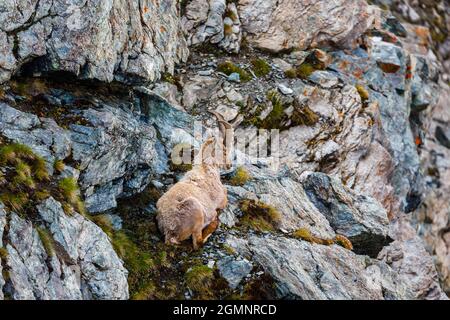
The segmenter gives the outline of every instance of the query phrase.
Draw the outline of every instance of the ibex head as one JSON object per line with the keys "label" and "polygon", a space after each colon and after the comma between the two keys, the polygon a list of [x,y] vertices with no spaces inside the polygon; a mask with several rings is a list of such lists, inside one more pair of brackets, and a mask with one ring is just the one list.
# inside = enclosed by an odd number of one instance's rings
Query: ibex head
{"label": "ibex head", "polygon": [[234,140],[234,130],[233,126],[224,119],[222,115],[214,111],[209,111],[217,117],[219,127],[220,137],[211,137],[207,139],[204,143],[201,148],[202,163],[209,165],[217,166],[219,168],[225,170],[229,170],[232,166],[232,151]]}

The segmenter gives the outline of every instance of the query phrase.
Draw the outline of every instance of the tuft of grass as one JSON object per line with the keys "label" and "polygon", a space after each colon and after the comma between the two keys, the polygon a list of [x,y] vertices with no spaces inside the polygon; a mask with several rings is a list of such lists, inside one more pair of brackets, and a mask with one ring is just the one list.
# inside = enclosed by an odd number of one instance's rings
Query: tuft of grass
{"label": "tuft of grass", "polygon": [[45,199],[49,198],[51,194],[50,193],[49,191],[45,189],[40,189],[42,190],[36,190],[34,194],[35,199],[39,201],[45,200]]}
{"label": "tuft of grass", "polygon": [[61,160],[56,159],[53,165],[55,172],[60,173],[65,170],[65,165],[63,161]]}
{"label": "tuft of grass", "polygon": [[196,293],[201,296],[207,296],[211,293],[211,289],[213,282],[214,278],[214,273],[212,269],[205,265],[199,265],[191,268],[186,272],[185,277],[186,286]]}
{"label": "tuft of grass", "polygon": [[77,182],[75,178],[71,177],[68,177],[61,179],[58,184],[58,187],[60,191],[66,200],[71,204],[76,204],[79,196],[79,190]]}
{"label": "tuft of grass", "polygon": [[242,68],[230,61],[226,61],[224,62],[219,64],[217,70],[227,75],[229,75],[233,73],[237,73],[241,76],[240,77],[241,82],[246,82],[251,81],[252,77],[249,72],[248,72]]}
{"label": "tuft of grass", "polygon": [[316,71],[316,68],[311,64],[306,62],[297,67],[296,71],[297,77],[303,79],[307,79],[310,75]]}
{"label": "tuft of grass", "polygon": [[263,232],[266,231],[274,231],[276,227],[277,227],[281,220],[281,215],[277,209],[270,205],[264,203],[260,201],[245,199],[240,202],[239,206],[244,215],[241,219],[240,222],[241,225],[246,225],[250,227],[255,230]]}
{"label": "tuft of grass", "polygon": [[227,36],[231,35],[233,32],[232,28],[234,28],[230,25],[226,24],[224,26],[224,35]]}
{"label": "tuft of grass", "polygon": [[[262,129],[281,129],[283,120],[286,117],[284,112],[285,106],[280,95],[277,90],[272,89],[267,92],[266,97],[269,102],[272,106],[272,110],[263,121],[257,116],[247,120],[248,123]],[[256,114],[260,114],[263,106],[259,106]]]}
{"label": "tuft of grass", "polygon": [[336,235],[335,239],[334,240],[335,243],[343,247],[348,250],[353,250],[353,246],[350,240],[346,237],[342,235]]}
{"label": "tuft of grass", "polygon": [[5,192],[5,193],[0,194],[0,201],[4,204],[10,209],[15,212],[19,212],[22,211],[29,201],[28,195],[26,193],[22,192],[13,193],[9,192]]}
{"label": "tuft of grass", "polygon": [[33,167],[34,175],[38,181],[49,181],[50,179],[50,177],[47,169],[45,160],[44,159],[40,157],[36,157],[36,159],[33,164]]}
{"label": "tuft of grass", "polygon": [[236,251],[230,246],[225,244],[224,243],[223,248],[228,255],[235,255],[236,253]]}
{"label": "tuft of grass", "polygon": [[238,167],[236,171],[232,177],[229,181],[231,185],[238,186],[242,186],[246,184],[252,177],[251,176],[245,168],[241,166],[242,167]]}
{"label": "tuft of grass", "polygon": [[256,58],[251,61],[252,67],[253,65],[253,70],[256,76],[259,77],[263,77],[269,74],[271,70],[271,67],[267,61],[261,58]]}
{"label": "tuft of grass", "polygon": [[308,242],[313,243],[329,246],[335,244],[341,245],[343,247],[349,250],[353,250],[353,248],[352,244],[349,239],[348,239],[344,236],[340,235],[338,235],[333,239],[323,239],[315,236],[311,233],[309,229],[305,228],[301,228],[292,233],[292,236],[297,239],[303,240]]}
{"label": "tuft of grass", "polygon": [[110,239],[112,239],[114,234],[114,231],[110,220],[107,215],[103,214],[98,214],[100,215],[88,215],[87,217],[98,226],[102,229],[105,234],[107,234]]}
{"label": "tuft of grass", "polygon": [[289,69],[284,72],[284,73],[287,78],[293,79],[297,78],[297,70],[295,69]]}
{"label": "tuft of grass", "polygon": [[155,263],[150,254],[146,252],[141,250],[130,238],[125,232],[121,230],[113,233],[111,238],[113,246],[116,252],[119,256],[124,262],[126,267],[129,272],[129,276],[128,281],[130,287],[136,287],[137,285],[146,274],[155,267]]}
{"label": "tuft of grass", "polygon": [[301,125],[312,126],[316,124],[319,120],[320,119],[318,115],[307,106],[306,105],[304,106],[296,106],[293,113],[291,117],[292,123],[295,125]]}
{"label": "tuft of grass", "polygon": [[9,164],[13,165],[21,159],[26,160],[35,160],[36,156],[33,152],[28,146],[21,144],[16,143],[12,143],[1,147],[0,150],[0,165],[4,165]]}
{"label": "tuft of grass", "polygon": [[[84,203],[80,197],[80,191],[76,179],[72,177],[67,177],[60,180],[58,184],[58,188],[67,203],[74,209],[79,213],[86,216],[86,209]],[[74,212],[68,206],[63,204],[63,208],[66,213],[70,214]]]}
{"label": "tuft of grass", "polygon": [[54,240],[52,236],[48,230],[41,227],[37,227],[36,229],[46,252],[49,257],[53,257],[55,255],[55,251]]}
{"label": "tuft of grass", "polygon": [[157,287],[153,281],[148,281],[148,282],[142,285],[140,289],[131,296],[131,300],[147,300],[150,298],[157,296],[158,292],[158,288]]}

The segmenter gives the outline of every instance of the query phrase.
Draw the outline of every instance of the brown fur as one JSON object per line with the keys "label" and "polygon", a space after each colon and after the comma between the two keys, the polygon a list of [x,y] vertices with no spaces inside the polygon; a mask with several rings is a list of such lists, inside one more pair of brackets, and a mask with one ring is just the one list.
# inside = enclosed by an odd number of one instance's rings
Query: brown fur
{"label": "brown fur", "polygon": [[[197,250],[218,227],[218,219],[217,210],[224,209],[227,205],[227,189],[221,184],[219,168],[224,167],[229,167],[230,163],[227,158],[228,154],[222,139],[210,138],[202,145],[200,156],[202,160],[200,164],[195,164],[192,170],[186,173],[184,177],[167,191],[157,202],[157,207],[158,213],[157,218],[159,229],[164,235],[166,244],[178,244],[192,236],[193,246]],[[220,154],[215,154],[215,150],[221,150]]]}

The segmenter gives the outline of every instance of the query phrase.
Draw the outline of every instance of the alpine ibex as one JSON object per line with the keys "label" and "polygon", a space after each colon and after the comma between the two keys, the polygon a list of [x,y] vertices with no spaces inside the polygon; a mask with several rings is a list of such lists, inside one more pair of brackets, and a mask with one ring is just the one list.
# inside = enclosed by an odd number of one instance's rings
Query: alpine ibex
{"label": "alpine ibex", "polygon": [[210,137],[203,144],[194,162],[193,168],[177,183],[170,188],[157,202],[157,220],[159,229],[164,234],[166,244],[178,244],[192,236],[193,246],[196,251],[219,226],[217,210],[226,208],[228,200],[226,188],[222,185],[220,177],[220,169],[231,169],[231,149],[233,141],[233,128],[219,113],[211,112],[217,117],[220,131],[220,137]]}

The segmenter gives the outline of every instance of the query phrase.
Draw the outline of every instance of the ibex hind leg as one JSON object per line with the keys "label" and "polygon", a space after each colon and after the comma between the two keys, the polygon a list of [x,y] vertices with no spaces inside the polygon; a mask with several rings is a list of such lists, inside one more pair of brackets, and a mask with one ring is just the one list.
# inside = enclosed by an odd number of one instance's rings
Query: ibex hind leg
{"label": "ibex hind leg", "polygon": [[217,217],[216,218],[216,219],[211,222],[204,230],[203,228],[202,235],[203,243],[205,243],[212,234],[217,229],[219,225],[219,221]]}

